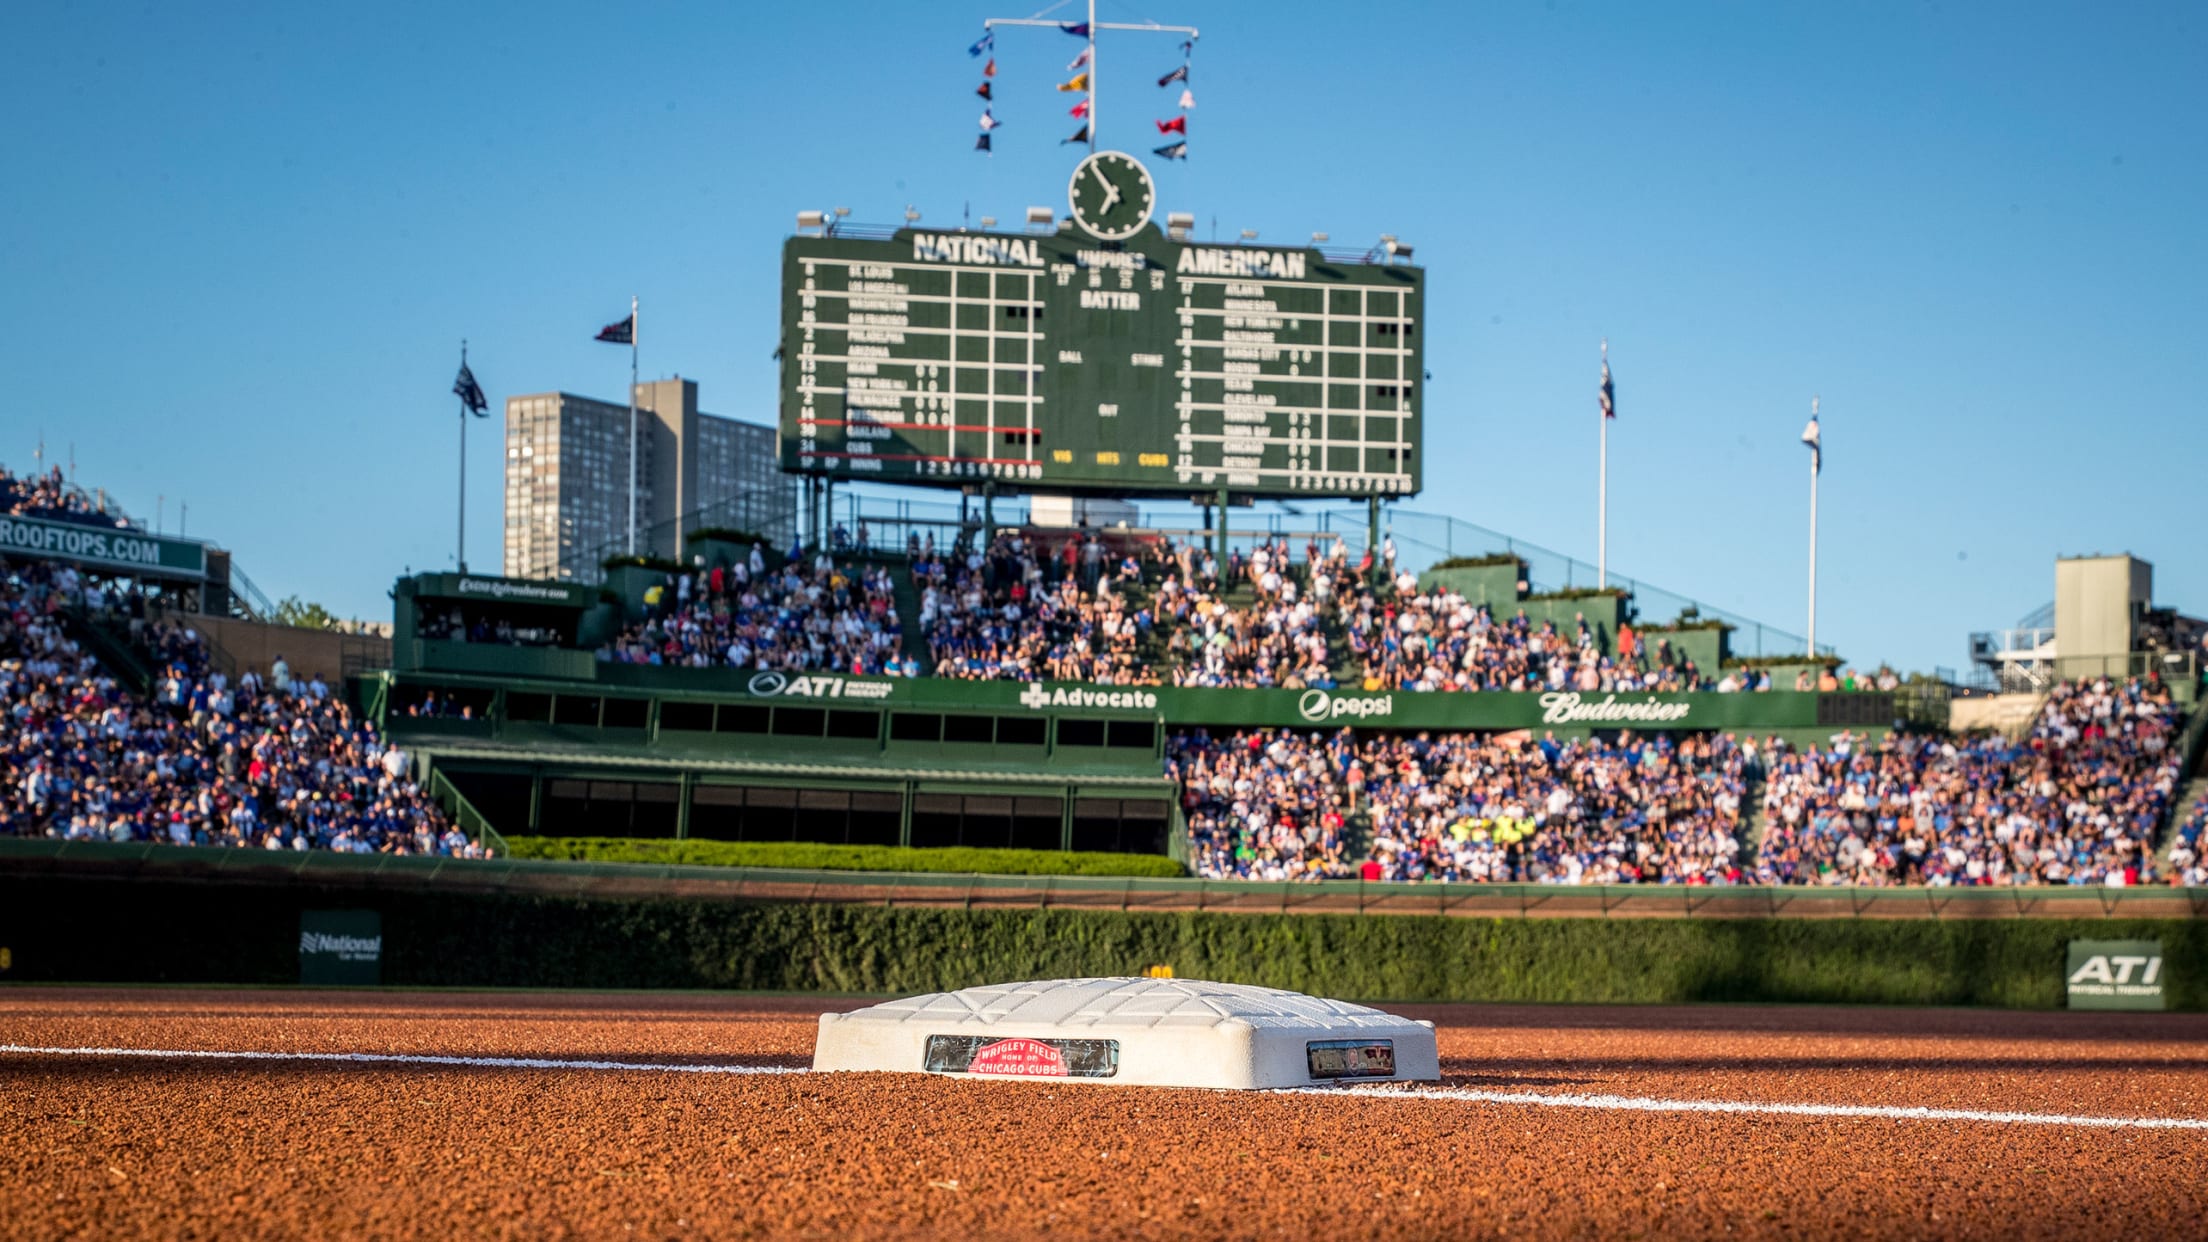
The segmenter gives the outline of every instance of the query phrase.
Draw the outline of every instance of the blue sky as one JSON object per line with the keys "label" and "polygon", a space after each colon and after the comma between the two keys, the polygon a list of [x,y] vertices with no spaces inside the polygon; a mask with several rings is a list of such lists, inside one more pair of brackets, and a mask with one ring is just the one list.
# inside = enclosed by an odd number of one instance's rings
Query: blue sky
{"label": "blue sky", "polygon": [[[1610,338],[1621,412],[1611,439],[1613,568],[1799,633],[1805,608],[1806,463],[1797,439],[1813,392],[1825,400],[1820,637],[1856,661],[1960,667],[1966,630],[2004,625],[2051,597],[2053,556],[2125,549],[2155,562],[2160,600],[2208,613],[2208,542],[2199,539],[2203,403],[2194,374],[2207,328],[2208,12],[2194,5],[1272,4],[1103,0],[1100,17],[1198,24],[1190,161],[1157,169],[1164,206],[1269,238],[1403,236],[1429,270],[1428,494],[1410,502],[1594,559],[1597,341]],[[39,436],[141,515],[189,501],[191,532],[225,543],[265,589],[376,617],[395,575],[451,563],[455,432],[449,385],[462,336],[491,397],[556,388],[618,398],[628,358],[589,337],[642,295],[645,373],[696,377],[709,411],[772,421],[779,246],[799,208],[850,205],[857,220],[893,221],[909,202],[931,223],[1060,202],[1074,125],[1050,85],[1078,45],[1050,31],[1001,38],[997,155],[973,154],[975,63],[964,54],[984,19],[1026,10],[940,2],[925,5],[15,6],[0,23],[6,189],[0,193],[0,463],[26,468]],[[1099,50],[1103,142],[1146,151],[1171,100],[1150,83],[1178,60],[1170,38],[1117,35]],[[497,565],[500,446],[494,421],[470,433],[471,562]]]}

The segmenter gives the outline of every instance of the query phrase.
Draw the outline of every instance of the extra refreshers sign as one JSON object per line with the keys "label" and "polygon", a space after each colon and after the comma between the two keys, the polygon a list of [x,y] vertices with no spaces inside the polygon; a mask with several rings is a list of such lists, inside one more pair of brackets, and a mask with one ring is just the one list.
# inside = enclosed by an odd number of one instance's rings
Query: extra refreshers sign
{"label": "extra refreshers sign", "polygon": [[310,985],[333,986],[378,986],[383,942],[380,913],[374,911],[328,911],[306,910],[300,914],[299,953],[300,983]]}
{"label": "extra refreshers sign", "polygon": [[90,525],[15,516],[0,516],[0,554],[39,557],[69,561],[104,570],[137,571],[204,578],[206,574],[206,545],[193,541],[168,538],[120,527]]}
{"label": "extra refreshers sign", "polygon": [[2068,1007],[2075,1009],[2135,1009],[2158,1010],[2165,1008],[2162,948],[2159,941],[2109,941],[2077,940],[2069,941],[2066,977]]}

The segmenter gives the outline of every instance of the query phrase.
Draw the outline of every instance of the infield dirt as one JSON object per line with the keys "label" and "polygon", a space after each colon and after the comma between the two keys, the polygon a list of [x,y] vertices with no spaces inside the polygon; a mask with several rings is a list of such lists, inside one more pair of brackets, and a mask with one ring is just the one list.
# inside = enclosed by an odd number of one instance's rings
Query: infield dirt
{"label": "infield dirt", "polygon": [[[744,1075],[0,1053],[0,1234],[11,1237],[814,1236],[1066,1237],[1867,1236],[2200,1236],[2208,1219],[2208,1132],[1969,1121],[1650,1113],[1395,1097],[1248,1094],[877,1075]],[[1654,1009],[1402,1006],[1397,1011],[1437,1021],[1447,1084],[1501,1091],[1755,1102],[1912,1106],[2133,1117],[2208,1118],[2208,1016],[1740,1008]],[[459,1055],[802,1067],[823,1000],[652,994],[582,995],[0,989],[0,1043],[33,1047]]]}

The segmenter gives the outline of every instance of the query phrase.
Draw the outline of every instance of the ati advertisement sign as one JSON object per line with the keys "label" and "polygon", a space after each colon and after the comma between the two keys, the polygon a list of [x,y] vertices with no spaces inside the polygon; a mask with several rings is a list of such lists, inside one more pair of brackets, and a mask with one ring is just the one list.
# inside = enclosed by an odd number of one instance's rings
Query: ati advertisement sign
{"label": "ati advertisement sign", "polygon": [[2076,940],[2069,942],[2066,975],[2068,1006],[2074,1009],[2132,1009],[2159,1010],[2165,1008],[2162,949],[2159,941],[2110,941]]}
{"label": "ati advertisement sign", "polygon": [[923,1068],[929,1072],[1021,1077],[1076,1077],[1107,1078],[1116,1075],[1120,1050],[1117,1040],[1006,1038],[982,1036],[930,1035],[925,1048]]}
{"label": "ati advertisement sign", "polygon": [[299,957],[300,983],[311,985],[334,986],[378,986],[383,942],[380,913],[374,911],[307,911],[300,914]]}
{"label": "ati advertisement sign", "polygon": [[69,561],[104,570],[202,578],[206,576],[206,549],[202,543],[147,534],[141,531],[0,515],[0,555],[22,555]]}

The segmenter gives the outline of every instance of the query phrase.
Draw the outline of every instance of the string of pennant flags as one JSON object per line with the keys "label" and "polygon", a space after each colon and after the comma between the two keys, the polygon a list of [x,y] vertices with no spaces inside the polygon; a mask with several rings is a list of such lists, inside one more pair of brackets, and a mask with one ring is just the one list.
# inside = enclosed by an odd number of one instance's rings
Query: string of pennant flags
{"label": "string of pennant flags", "polygon": [[[1184,160],[1188,157],[1188,116],[1195,106],[1190,79],[1194,40],[1181,42],[1182,64],[1157,79],[1159,89],[1180,85],[1176,115],[1155,121],[1159,135],[1178,139],[1152,149],[1160,158]],[[1065,69],[1072,77],[1056,86],[1058,92],[1080,95],[1068,114],[1081,122],[1080,128],[1058,145],[1085,144],[1091,141],[1093,120],[1092,46],[1083,48]],[[1002,124],[993,114],[997,61],[995,55],[995,31],[988,30],[968,48],[969,58],[985,59],[976,93],[984,102],[974,149],[984,153],[993,153],[994,131]],[[1087,41],[1092,34],[1088,23],[1059,23],[1062,32]]]}

